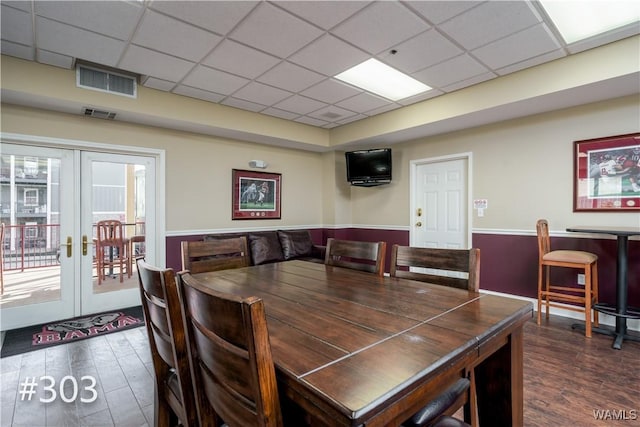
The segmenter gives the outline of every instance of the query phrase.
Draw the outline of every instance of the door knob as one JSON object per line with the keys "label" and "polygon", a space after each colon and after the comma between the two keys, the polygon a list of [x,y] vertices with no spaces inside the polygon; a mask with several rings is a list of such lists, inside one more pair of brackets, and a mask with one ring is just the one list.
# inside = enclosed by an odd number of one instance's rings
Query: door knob
{"label": "door knob", "polygon": [[421,227],[422,225],[422,224],[419,220],[416,224],[417,227]]}

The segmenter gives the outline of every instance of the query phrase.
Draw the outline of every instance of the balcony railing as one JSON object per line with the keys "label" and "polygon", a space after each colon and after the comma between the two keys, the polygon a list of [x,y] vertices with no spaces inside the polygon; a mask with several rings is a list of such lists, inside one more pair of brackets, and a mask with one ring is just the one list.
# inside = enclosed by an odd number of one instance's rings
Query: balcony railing
{"label": "balcony railing", "polygon": [[59,224],[35,224],[33,225],[5,225],[5,237],[3,243],[3,261],[5,270],[22,270],[52,266],[58,264],[58,250],[60,245]]}
{"label": "balcony railing", "polygon": [[[32,225],[5,225],[5,234],[3,243],[2,259],[5,271],[14,270],[23,271],[27,269],[40,268],[54,266],[59,264],[60,248],[61,237],[59,224],[34,224]],[[133,224],[125,224],[129,236],[137,233],[136,231],[144,233],[144,222],[137,222]],[[95,238],[95,226],[93,236]]]}

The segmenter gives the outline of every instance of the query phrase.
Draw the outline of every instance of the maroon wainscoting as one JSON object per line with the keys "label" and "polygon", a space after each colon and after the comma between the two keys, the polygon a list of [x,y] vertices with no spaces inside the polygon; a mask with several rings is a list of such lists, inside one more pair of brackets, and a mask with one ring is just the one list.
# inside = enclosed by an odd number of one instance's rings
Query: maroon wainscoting
{"label": "maroon wainscoting", "polygon": [[[484,289],[524,296],[533,298],[537,298],[538,253],[536,236],[481,234],[473,234],[473,246],[481,249],[481,272],[480,287]],[[616,269],[617,243],[615,239],[597,238],[551,237],[551,247],[555,250],[564,249],[589,251],[598,255],[599,301],[614,304],[616,299]],[[640,307],[640,240],[629,241],[628,296],[629,305]],[[577,272],[570,269],[552,268],[552,278],[555,283],[564,284],[575,284]]]}
{"label": "maroon wainscoting", "polygon": [[[480,285],[481,289],[534,298],[537,297],[537,272],[538,257],[536,236],[474,233],[472,238],[473,246],[481,249],[481,272]],[[600,301],[615,304],[615,291],[617,244],[615,239],[598,238],[552,237],[551,245],[553,249],[569,249],[589,251],[598,254],[599,281],[600,285],[599,294]],[[394,244],[409,245],[409,231],[355,228],[326,229],[310,229],[314,244],[325,245],[327,238],[332,237],[340,239],[387,242],[386,272],[389,272],[391,246]],[[629,305],[640,307],[640,241],[632,239],[629,243],[628,299]],[[201,240],[203,235],[166,237],[167,266],[179,271],[181,267],[180,242],[184,240]],[[576,284],[576,270],[558,268],[553,270],[553,279],[556,283],[567,284]]]}

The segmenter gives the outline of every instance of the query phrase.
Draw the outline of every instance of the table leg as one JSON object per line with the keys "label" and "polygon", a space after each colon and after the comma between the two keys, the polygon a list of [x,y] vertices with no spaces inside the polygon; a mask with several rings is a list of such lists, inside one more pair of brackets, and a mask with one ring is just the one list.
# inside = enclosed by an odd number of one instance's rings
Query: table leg
{"label": "table leg", "polygon": [[508,336],[508,342],[481,363],[475,367],[476,388],[479,425],[498,426],[523,426],[523,341],[522,328],[517,328]]}

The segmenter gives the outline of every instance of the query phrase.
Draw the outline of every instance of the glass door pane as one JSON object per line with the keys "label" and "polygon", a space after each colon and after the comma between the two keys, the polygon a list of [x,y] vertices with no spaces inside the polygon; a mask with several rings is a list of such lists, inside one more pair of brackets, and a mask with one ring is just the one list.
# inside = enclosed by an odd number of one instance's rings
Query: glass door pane
{"label": "glass door pane", "polygon": [[86,257],[83,262],[82,303],[82,314],[88,314],[106,310],[140,305],[137,272],[134,263],[138,257],[154,257],[150,250],[154,245],[152,232],[147,234],[146,230],[152,230],[155,219],[154,213],[146,210],[146,206],[154,206],[154,186],[155,162],[153,158],[90,152],[83,152],[81,161],[82,177],[82,206],[81,211],[83,239],[86,235],[91,247],[91,257]]}
{"label": "glass door pane", "polygon": [[2,329],[6,330],[58,319],[73,317],[75,309],[75,286],[74,273],[79,246],[74,233],[74,154],[72,150],[68,150],[16,145],[3,143],[0,158],[0,218],[4,226],[4,234],[1,244],[1,252],[3,292],[0,296],[0,310]]}

